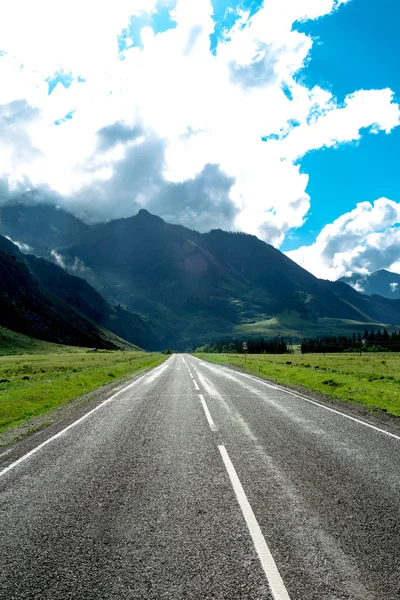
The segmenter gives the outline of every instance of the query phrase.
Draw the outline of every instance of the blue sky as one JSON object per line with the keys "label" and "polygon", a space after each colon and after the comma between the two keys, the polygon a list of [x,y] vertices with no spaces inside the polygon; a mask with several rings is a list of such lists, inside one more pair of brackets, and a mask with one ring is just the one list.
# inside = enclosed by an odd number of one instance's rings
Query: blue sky
{"label": "blue sky", "polygon": [[400,272],[400,185],[397,169],[400,140],[400,77],[397,26],[400,21],[399,0],[134,0],[102,0],[61,0],[57,5],[50,0],[4,0],[0,5],[0,188],[4,197],[35,188],[84,219],[94,221],[131,216],[144,207],[167,220],[204,231],[216,228],[245,231],[275,246],[319,277],[336,278],[351,272],[369,272],[384,267]]}
{"label": "blue sky", "polygon": [[[143,47],[140,37],[140,32],[144,26],[150,26],[157,33],[163,32],[173,28],[177,25],[170,15],[171,10],[176,6],[176,0],[171,0],[164,2],[160,2],[155,12],[150,15],[145,13],[131,18],[129,26],[125,28],[120,36],[119,45],[122,51],[125,47],[125,39],[128,37],[132,39],[134,45]],[[238,18],[238,9],[248,12],[250,16],[254,15],[262,5],[262,0],[245,0],[238,2],[235,0],[212,0],[213,14],[215,25],[214,33],[210,37],[210,45],[213,52],[215,52],[216,47],[224,32],[232,28]]]}
{"label": "blue sky", "polygon": [[[309,85],[320,85],[331,90],[340,102],[347,95],[358,89],[377,89],[389,87],[395,92],[396,101],[400,101],[400,45],[398,35],[400,19],[400,3],[396,0],[353,0],[336,13],[318,20],[297,25],[296,28],[316,38],[319,42],[313,47],[308,65],[298,76]],[[305,225],[293,233],[293,237],[285,240],[282,250],[295,249],[301,243],[310,243],[325,224],[354,208],[358,202],[374,200],[383,196],[400,203],[399,157],[400,153],[400,129],[397,128],[389,134],[365,135],[360,142],[347,144],[335,149],[325,149],[311,152],[300,160],[302,171],[310,175],[310,181],[307,190],[313,200],[310,215]]]}
{"label": "blue sky", "polygon": [[[297,75],[297,80],[310,87],[317,85],[332,92],[339,102],[343,102],[346,96],[360,89],[377,89],[389,87],[394,91],[396,100],[400,100],[400,82],[398,28],[400,20],[400,3],[394,0],[352,0],[349,4],[334,13],[318,19],[295,24],[293,28],[310,36],[315,42],[306,67]],[[312,243],[324,225],[353,209],[357,203],[365,201],[371,202],[383,196],[400,202],[400,178],[398,174],[398,158],[400,151],[400,128],[388,134],[364,135],[360,141],[344,144],[336,148],[325,148],[310,152],[299,161],[302,172],[308,174],[310,178],[307,190],[313,203],[305,224],[286,237],[281,247],[283,251],[293,250],[300,245]],[[237,7],[253,15],[263,6],[262,0],[245,0],[239,3],[234,0],[213,0],[215,29],[210,39],[211,50],[215,53],[217,45],[224,35],[228,35],[238,18]],[[140,32],[143,26],[149,25],[157,32],[162,32],[176,26],[170,15],[170,7],[177,3],[173,2],[159,8],[153,15],[133,18],[121,37],[121,48],[124,48],[124,39],[127,35],[134,40],[134,45],[141,47]]]}

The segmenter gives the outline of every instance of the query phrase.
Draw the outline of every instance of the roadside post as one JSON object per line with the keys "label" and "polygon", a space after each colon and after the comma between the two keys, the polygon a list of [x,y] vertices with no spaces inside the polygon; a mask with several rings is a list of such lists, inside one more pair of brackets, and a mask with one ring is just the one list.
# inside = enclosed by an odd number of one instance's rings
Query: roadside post
{"label": "roadside post", "polygon": [[246,342],[243,342],[242,345],[242,349],[245,355],[245,364],[247,361],[247,355],[248,347]]}

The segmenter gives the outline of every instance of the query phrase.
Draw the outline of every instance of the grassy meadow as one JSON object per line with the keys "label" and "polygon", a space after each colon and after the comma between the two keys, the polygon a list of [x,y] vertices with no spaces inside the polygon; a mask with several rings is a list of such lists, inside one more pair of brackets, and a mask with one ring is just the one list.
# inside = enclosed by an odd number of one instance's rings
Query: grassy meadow
{"label": "grassy meadow", "polygon": [[32,354],[56,354],[75,353],[87,351],[87,349],[74,346],[69,346],[48,342],[27,336],[2,327],[0,327],[0,356]]}
{"label": "grassy meadow", "polygon": [[[157,365],[167,358],[163,355],[141,351],[100,351],[94,352],[87,349],[58,346],[57,352],[34,354],[0,356],[0,432],[13,425],[17,425],[28,419],[60,406],[117,379],[134,374],[143,369]],[[47,342],[39,342],[39,346],[42,351],[43,345]],[[33,344],[39,341],[34,340]]]}
{"label": "grassy meadow", "polygon": [[235,333],[239,336],[248,336],[255,337],[260,336],[269,337],[273,337],[279,334],[288,341],[292,339],[300,340],[303,337],[323,337],[331,335],[336,336],[343,335],[350,336],[354,333],[359,333],[363,334],[366,328],[376,330],[386,328],[389,333],[397,329],[395,326],[390,324],[360,322],[348,319],[328,318],[319,318],[316,322],[310,321],[305,321],[293,313],[288,314],[288,310],[274,316],[261,321],[242,323],[235,327]]}
{"label": "grassy meadow", "polygon": [[300,386],[346,402],[362,404],[372,409],[379,409],[393,415],[400,416],[400,354],[392,353],[365,353],[361,355],[348,353],[342,354],[336,354],[248,355],[246,362],[243,354],[210,354],[198,353],[194,356],[216,363],[236,366],[252,374],[292,387]]}

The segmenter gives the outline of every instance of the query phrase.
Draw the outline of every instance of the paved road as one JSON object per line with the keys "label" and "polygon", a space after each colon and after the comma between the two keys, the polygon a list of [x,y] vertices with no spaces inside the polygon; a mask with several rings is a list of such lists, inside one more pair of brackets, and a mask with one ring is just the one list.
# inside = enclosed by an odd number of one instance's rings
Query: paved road
{"label": "paved road", "polygon": [[26,457],[27,448],[18,446],[0,458],[0,599],[24,599],[145,599],[392,600],[400,598],[400,439],[243,374],[177,354],[55,438],[35,451],[35,442],[30,442],[33,453]]}

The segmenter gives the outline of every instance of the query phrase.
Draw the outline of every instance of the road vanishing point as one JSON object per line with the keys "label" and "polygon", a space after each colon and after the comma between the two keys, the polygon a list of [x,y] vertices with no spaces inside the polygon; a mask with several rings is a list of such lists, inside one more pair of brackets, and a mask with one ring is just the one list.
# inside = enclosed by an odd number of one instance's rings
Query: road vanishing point
{"label": "road vanishing point", "polygon": [[341,410],[225,367],[210,364],[186,354],[172,356],[160,366],[136,378],[56,432],[43,431],[0,455],[0,599],[5,600],[211,599],[284,600],[399,600],[400,590],[400,436]]}

